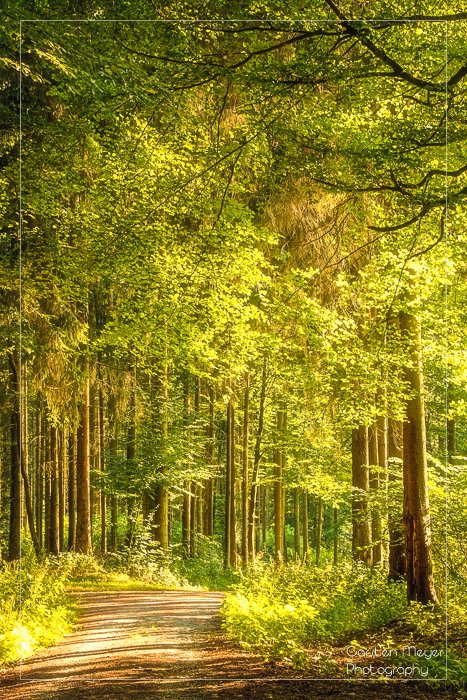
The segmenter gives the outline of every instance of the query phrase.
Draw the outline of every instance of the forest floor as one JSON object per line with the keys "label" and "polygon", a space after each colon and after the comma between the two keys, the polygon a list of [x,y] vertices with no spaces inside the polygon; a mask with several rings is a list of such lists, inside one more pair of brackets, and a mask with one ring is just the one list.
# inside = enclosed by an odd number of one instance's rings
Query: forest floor
{"label": "forest floor", "polygon": [[[373,700],[379,698],[417,700],[460,697],[454,690],[445,690],[442,683],[432,685],[425,682],[324,680],[310,678],[311,672],[295,671],[285,664],[264,663],[261,657],[244,651],[228,642],[221,634],[219,608],[224,594],[215,592],[160,591],[98,591],[76,592],[81,610],[78,631],[65,637],[57,646],[46,649],[27,659],[21,664],[21,679],[19,664],[5,669],[0,677],[0,697],[10,700],[112,700],[156,700],[164,698],[175,700],[231,700],[236,697],[250,700],[327,698],[331,697]],[[336,655],[342,654],[342,650],[336,648]]]}

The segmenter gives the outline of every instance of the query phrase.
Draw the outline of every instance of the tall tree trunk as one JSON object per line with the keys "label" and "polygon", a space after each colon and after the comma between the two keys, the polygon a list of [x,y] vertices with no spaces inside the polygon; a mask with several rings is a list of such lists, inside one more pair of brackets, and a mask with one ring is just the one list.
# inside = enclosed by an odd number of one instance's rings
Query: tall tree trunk
{"label": "tall tree trunk", "polygon": [[76,492],[77,488],[76,465],[75,454],[75,440],[74,431],[70,430],[68,437],[68,538],[67,547],[68,551],[75,551],[76,529],[76,500],[77,496]]}
{"label": "tall tree trunk", "polygon": [[[403,506],[400,502],[395,513],[393,508],[389,509],[388,517],[389,545],[388,580],[395,581],[403,579],[406,573],[405,542],[403,512]],[[388,448],[389,484],[394,485],[401,481],[402,477],[403,441],[403,426],[402,422],[388,418]]]}
{"label": "tall tree trunk", "polygon": [[[388,464],[388,419],[385,417],[380,417],[377,422],[378,457],[378,462],[380,470],[380,479],[379,481],[380,489],[384,490],[384,494],[387,500],[388,488],[388,474],[387,470]],[[387,558],[387,540],[384,536],[381,513],[380,511],[381,562],[384,564],[384,559]]]}
{"label": "tall tree trunk", "polygon": [[[288,551],[286,533],[287,509],[286,490],[285,485],[282,490],[282,508],[283,520],[282,524],[283,542],[283,561],[288,564]],[[282,451],[282,468],[284,469],[285,456]]]}
{"label": "tall tree trunk", "polygon": [[300,558],[301,554],[300,543],[300,519],[299,496],[299,488],[295,487],[293,490],[294,508],[294,548],[296,557]]}
{"label": "tall tree trunk", "polygon": [[[456,440],[456,422],[454,418],[449,418],[447,421],[447,446],[448,460],[451,465],[454,465],[455,459],[454,459],[457,451]],[[453,389],[451,384],[449,384],[447,393],[448,407],[449,408],[451,404],[452,399],[452,395]]]}
{"label": "tall tree trunk", "polygon": [[[99,361],[99,444],[100,466],[100,471],[103,477],[106,471],[105,448],[105,434],[104,411],[104,396],[101,363]],[[107,549],[107,528],[106,524],[107,516],[107,504],[105,491],[101,489],[100,494],[100,512],[101,520],[100,537],[101,553],[106,553]]]}
{"label": "tall tree trunk", "polygon": [[36,476],[36,497],[35,510],[37,538],[41,549],[43,540],[42,535],[42,520],[43,514],[42,510],[43,494],[43,474],[42,463],[44,454],[43,453],[42,421],[40,407],[38,402],[36,402],[36,444],[35,448],[36,454],[35,462]]}
{"label": "tall tree trunk", "polygon": [[44,417],[45,439],[45,451],[44,496],[44,516],[45,520],[44,527],[44,547],[46,552],[50,552],[50,510],[51,488],[51,472],[50,449],[50,425],[45,413]]}
{"label": "tall tree trunk", "polygon": [[167,551],[169,544],[169,502],[167,485],[164,481],[167,473],[167,469],[165,456],[167,447],[168,427],[168,394],[167,357],[165,352],[160,373],[156,384],[158,396],[156,398],[157,421],[156,432],[159,438],[158,443],[162,465],[159,470],[162,482],[156,487],[154,495],[154,503],[155,509],[153,523],[154,521],[154,536],[156,541],[163,550]]}
{"label": "tall tree trunk", "polygon": [[77,484],[77,512],[76,535],[76,551],[81,553],[92,554],[90,494],[89,419],[90,389],[88,371],[88,366],[86,362],[86,375],[84,393],[82,405],[80,411],[80,418],[77,433],[77,458],[76,462]]}
{"label": "tall tree trunk", "polygon": [[89,423],[89,457],[90,479],[90,510],[91,532],[91,538],[93,532],[95,516],[96,516],[96,494],[94,486],[94,478],[93,473],[95,472],[97,465],[96,432],[96,394],[94,382],[90,383]]}
{"label": "tall tree trunk", "polygon": [[[127,470],[128,474],[132,473],[136,456],[136,429],[135,406],[136,399],[135,394],[136,373],[133,356],[130,354],[130,362],[129,369],[131,380],[129,415],[127,446],[126,450]],[[125,545],[132,548],[136,525],[134,509],[135,503],[135,497],[129,497],[127,504],[127,527],[125,539]]]}
{"label": "tall tree trunk", "polygon": [[51,486],[50,511],[49,551],[54,555],[58,555],[59,551],[59,489],[58,466],[59,462],[58,457],[58,449],[57,428],[51,424],[50,433],[50,446],[51,468]]}
{"label": "tall tree trunk", "polygon": [[[276,565],[280,565],[283,560],[283,492],[283,485],[282,452],[280,447],[274,448],[274,461],[275,465],[274,474],[274,523],[275,545],[275,559]],[[277,442],[282,441],[282,436],[284,420],[284,411],[281,409],[277,411]]]}
{"label": "tall tree trunk", "polygon": [[[21,446],[22,450],[21,457],[21,473],[26,475],[26,479],[29,483],[29,474],[30,470],[29,457],[29,429],[28,390],[28,383],[27,379],[28,363],[24,361],[21,376],[22,391],[21,404]],[[25,491],[23,487],[22,492],[22,529],[26,530],[28,525],[27,510],[25,500]]]}
{"label": "tall tree trunk", "polygon": [[321,545],[322,541],[323,521],[324,512],[323,505],[323,501],[321,496],[318,500],[317,517],[317,523],[316,546],[316,564],[319,565],[321,558]]}
{"label": "tall tree trunk", "polygon": [[[213,537],[214,513],[214,480],[211,476],[206,483],[205,498],[206,502],[205,507],[204,530],[204,534],[209,537]],[[212,466],[214,463],[214,403],[215,399],[214,392],[214,388],[211,384],[208,386],[209,406],[209,416],[207,454],[207,462]]]}
{"label": "tall tree trunk", "polygon": [[254,453],[254,463],[253,468],[251,490],[250,495],[248,523],[248,547],[250,556],[254,559],[255,553],[255,517],[257,509],[258,477],[261,460],[261,445],[264,428],[264,413],[266,393],[267,367],[266,359],[264,358],[263,362],[261,386],[258,422],[258,426],[256,434]]}
{"label": "tall tree trunk", "polygon": [[368,507],[369,475],[368,460],[368,430],[364,425],[352,430],[352,485],[353,489],[352,500],[353,527],[352,552],[354,559],[368,564],[372,562],[371,541],[371,534]]}
{"label": "tall tree trunk", "polygon": [[231,463],[229,472],[230,474],[230,506],[229,510],[230,520],[230,547],[229,558],[231,567],[236,568],[237,564],[237,552],[236,529],[236,475],[235,452],[235,414],[233,402],[231,398],[231,404],[230,417],[231,423],[229,432],[230,446],[230,461]]}
{"label": "tall tree trunk", "polygon": [[64,531],[65,509],[65,476],[66,462],[65,431],[63,430],[58,432],[59,447],[58,454],[59,459],[58,468],[58,478],[59,482],[58,486],[59,490],[59,551],[64,552]]}
{"label": "tall tree trunk", "polygon": [[307,561],[309,554],[309,546],[308,523],[308,494],[306,491],[302,491],[302,534],[303,548],[303,561]]}
{"label": "tall tree trunk", "polygon": [[248,369],[245,379],[244,406],[243,437],[242,468],[242,559],[245,566],[247,566],[249,561],[248,540],[248,490],[249,486],[248,481],[249,453],[248,455],[249,419],[249,402],[250,374]]}
{"label": "tall tree trunk", "polygon": [[12,402],[11,413],[11,461],[10,484],[10,512],[9,535],[9,543],[8,556],[10,562],[20,558],[21,527],[21,471],[20,458],[21,442],[19,398],[18,356],[18,352],[9,355],[10,373],[10,382]]}
{"label": "tall tree trunk", "polygon": [[21,475],[23,479],[24,499],[28,524],[36,555],[39,556],[41,548],[36,534],[29,482],[23,453],[23,443],[21,431],[20,400],[18,393],[20,385],[20,378],[15,356],[11,354],[9,358],[13,392],[13,406],[11,416],[11,474],[9,556],[10,561],[17,560],[20,556],[21,501]]}
{"label": "tall tree trunk", "polygon": [[336,567],[338,563],[338,510],[336,506],[333,509],[333,563]]}
{"label": "tall tree trunk", "polygon": [[[380,481],[379,466],[378,443],[378,426],[375,421],[368,430],[368,444],[370,472],[370,480],[369,482],[370,490],[377,499],[379,497]],[[372,563],[378,565],[382,565],[382,539],[381,510],[375,499],[372,504],[371,537],[373,543],[372,552]]]}
{"label": "tall tree trunk", "polygon": [[[116,494],[112,494],[111,499],[111,514],[110,537],[110,548],[113,553],[118,553],[118,502]],[[116,435],[117,429],[115,425],[113,426],[114,434],[111,433],[109,444],[109,453],[111,459],[116,457],[117,453],[117,440]]]}
{"label": "tall tree trunk", "polygon": [[[203,514],[203,485],[197,484],[195,489],[196,527],[196,534],[202,534]],[[197,425],[197,433],[200,434],[200,428],[198,427],[200,419],[200,407],[201,385],[201,379],[197,376],[195,380],[195,405]]]}
{"label": "tall tree trunk", "polygon": [[[183,502],[182,511],[182,552],[184,558],[189,558],[191,550],[191,535],[190,531],[191,515],[191,484],[187,480],[184,484]],[[188,444],[189,436],[190,404],[190,388],[188,375],[186,375],[183,383],[184,397],[184,418],[186,438]]]}
{"label": "tall tree trunk", "polygon": [[425,604],[438,602],[432,571],[431,532],[428,489],[423,376],[421,349],[421,321],[411,313],[400,312],[400,326],[403,338],[408,342],[410,365],[404,368],[405,379],[414,397],[407,402],[406,419],[403,426],[403,469],[404,491],[404,520],[407,572],[407,601],[415,601]]}

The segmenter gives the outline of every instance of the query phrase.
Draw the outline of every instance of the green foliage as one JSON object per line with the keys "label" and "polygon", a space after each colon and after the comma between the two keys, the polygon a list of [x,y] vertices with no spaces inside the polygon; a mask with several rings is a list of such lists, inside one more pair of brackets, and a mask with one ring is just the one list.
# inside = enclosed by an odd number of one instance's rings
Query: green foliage
{"label": "green foliage", "polygon": [[307,664],[304,649],[312,640],[329,640],[349,632],[362,630],[384,624],[401,614],[405,606],[405,590],[402,584],[388,583],[386,573],[380,570],[349,564],[319,568],[298,562],[278,568],[271,564],[258,564],[242,577],[241,582],[235,586],[235,593],[229,595],[223,605],[223,627],[230,638],[250,648],[257,647],[268,657],[289,658],[297,667]]}
{"label": "green foliage", "polygon": [[[3,563],[0,572],[0,663],[7,663],[15,661],[19,658],[26,658],[39,648],[54,644],[64,635],[70,632],[77,617],[76,604],[66,595],[65,588],[70,572],[69,561],[50,557],[38,563],[31,551],[24,553],[20,567],[19,562]],[[21,620],[20,617],[20,581],[21,583]]]}

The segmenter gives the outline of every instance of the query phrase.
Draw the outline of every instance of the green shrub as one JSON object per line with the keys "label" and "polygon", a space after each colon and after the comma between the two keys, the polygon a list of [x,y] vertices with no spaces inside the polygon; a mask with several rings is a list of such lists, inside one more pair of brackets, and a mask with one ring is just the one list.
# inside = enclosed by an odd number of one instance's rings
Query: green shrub
{"label": "green shrub", "polygon": [[306,654],[303,647],[313,640],[329,640],[342,634],[381,625],[402,614],[405,607],[405,587],[401,584],[387,583],[385,572],[353,564],[341,564],[338,568],[330,565],[321,568],[297,562],[279,568],[271,564],[260,564],[245,574],[235,588],[235,593],[227,597],[222,608],[223,628],[230,638],[248,648],[257,647],[267,658],[274,657],[292,660],[295,666],[306,666]]}
{"label": "green shrub", "polygon": [[69,566],[58,558],[48,558],[38,563],[29,547],[25,546],[20,568],[19,562],[9,563],[2,563],[0,570],[0,663],[7,663],[31,655],[36,649],[53,644],[64,635],[71,631],[78,614],[76,606],[66,595],[65,586],[70,571]]}

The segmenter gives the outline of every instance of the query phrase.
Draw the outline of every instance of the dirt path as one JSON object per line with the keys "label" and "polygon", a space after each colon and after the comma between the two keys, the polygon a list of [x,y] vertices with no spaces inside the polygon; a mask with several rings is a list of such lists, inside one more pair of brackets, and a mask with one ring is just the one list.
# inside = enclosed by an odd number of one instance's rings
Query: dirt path
{"label": "dirt path", "polygon": [[456,696],[438,689],[429,689],[426,684],[380,683],[356,683],[301,679],[286,667],[265,665],[259,656],[248,654],[226,642],[220,634],[219,608],[223,593],[130,591],[120,592],[80,592],[82,612],[79,631],[65,638],[59,645],[43,651],[22,664],[20,680],[18,667],[9,670],[1,677],[1,697],[13,700],[99,700],[158,700],[163,698],[196,700],[244,698],[259,700],[274,698],[344,698],[361,696],[368,700],[383,698],[403,698],[418,699]]}

